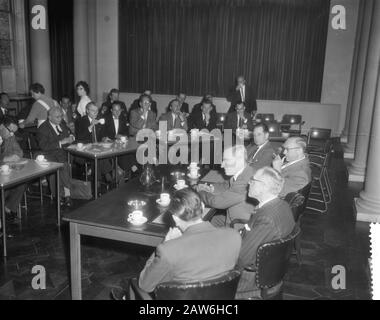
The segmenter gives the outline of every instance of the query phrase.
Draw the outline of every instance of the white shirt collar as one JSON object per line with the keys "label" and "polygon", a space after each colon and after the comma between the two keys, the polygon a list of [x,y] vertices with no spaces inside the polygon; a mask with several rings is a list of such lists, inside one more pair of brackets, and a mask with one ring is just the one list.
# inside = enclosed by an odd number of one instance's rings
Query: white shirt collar
{"label": "white shirt collar", "polygon": [[58,125],[54,124],[49,120],[50,123],[57,135],[59,135],[60,134],[57,129],[57,126],[61,131],[61,127]]}
{"label": "white shirt collar", "polygon": [[238,180],[237,179],[242,173],[245,169],[246,168],[243,168],[233,176],[234,181]]}
{"label": "white shirt collar", "polygon": [[273,196],[271,197],[265,201],[259,203],[259,206],[258,204],[257,208],[261,208],[270,202],[278,198],[277,196]]}
{"label": "white shirt collar", "polygon": [[[306,156],[303,156],[303,157],[295,161],[284,164],[283,163],[282,169],[286,168],[306,159]],[[285,157],[283,161],[285,161],[286,158]]]}

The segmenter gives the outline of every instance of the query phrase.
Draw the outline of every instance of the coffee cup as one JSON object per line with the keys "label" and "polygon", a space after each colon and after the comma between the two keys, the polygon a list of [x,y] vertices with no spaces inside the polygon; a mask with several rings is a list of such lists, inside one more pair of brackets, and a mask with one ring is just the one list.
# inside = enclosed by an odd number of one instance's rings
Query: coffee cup
{"label": "coffee cup", "polygon": [[104,120],[103,118],[99,120],[99,123],[102,125],[106,124],[105,123],[105,118]]}
{"label": "coffee cup", "polygon": [[192,162],[191,164],[190,162],[190,169],[198,169],[198,164],[196,162]]}
{"label": "coffee cup", "polygon": [[0,168],[0,172],[4,174],[6,174],[10,173],[10,169],[9,165],[2,165]]}
{"label": "coffee cup", "polygon": [[44,156],[42,155],[38,155],[36,159],[38,162],[42,162],[46,161]]}
{"label": "coffee cup", "polygon": [[162,193],[160,196],[160,201],[162,205],[166,205],[169,204],[170,200],[170,195],[166,193]]}
{"label": "coffee cup", "polygon": [[130,214],[129,213],[129,217],[128,215],[129,219],[133,220],[137,220],[137,221],[142,219],[143,217],[143,212],[139,210],[137,210],[135,211]]}
{"label": "coffee cup", "polygon": [[186,187],[186,181],[184,180],[177,180],[177,186],[178,188],[182,188]]}
{"label": "coffee cup", "polygon": [[120,140],[122,143],[126,143],[127,141],[127,137],[126,136],[122,136],[121,135]]}
{"label": "coffee cup", "polygon": [[83,143],[78,143],[77,146],[78,149],[83,149],[84,145]]}

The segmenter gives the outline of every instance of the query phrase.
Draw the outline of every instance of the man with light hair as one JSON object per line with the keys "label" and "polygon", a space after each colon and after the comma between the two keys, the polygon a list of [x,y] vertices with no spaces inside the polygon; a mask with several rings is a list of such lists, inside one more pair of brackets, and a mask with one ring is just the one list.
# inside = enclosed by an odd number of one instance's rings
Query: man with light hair
{"label": "man with light hair", "polygon": [[[264,167],[256,172],[249,183],[249,197],[257,199],[259,204],[246,227],[247,230],[243,236],[243,240],[238,262],[238,266],[242,269],[255,267],[257,250],[263,244],[287,237],[295,229],[295,222],[290,208],[288,203],[280,199],[279,195],[283,188],[284,184],[284,180],[279,172],[269,167]],[[236,299],[250,298],[256,295],[257,291],[255,284],[255,273],[243,271],[237,292]]]}
{"label": "man with light hair", "polygon": [[247,151],[243,145],[237,145],[232,147],[225,149],[223,156],[222,168],[224,168],[225,174],[232,178],[229,180],[224,182],[211,185],[199,184],[197,188],[206,206],[217,209],[227,210],[227,215],[216,215],[212,221],[215,226],[229,226],[232,221],[236,219],[240,219],[249,220],[254,209],[254,205],[248,201],[247,197],[248,187],[248,183],[255,171],[247,164]]}
{"label": "man with light hair", "polygon": [[307,145],[303,138],[299,137],[291,137],[284,143],[283,148],[285,157],[282,160],[279,155],[273,160],[272,167],[281,173],[285,181],[283,189],[280,194],[280,197],[284,197],[291,192],[296,192],[302,189],[311,182],[311,170],[309,161],[305,154],[306,147]]}

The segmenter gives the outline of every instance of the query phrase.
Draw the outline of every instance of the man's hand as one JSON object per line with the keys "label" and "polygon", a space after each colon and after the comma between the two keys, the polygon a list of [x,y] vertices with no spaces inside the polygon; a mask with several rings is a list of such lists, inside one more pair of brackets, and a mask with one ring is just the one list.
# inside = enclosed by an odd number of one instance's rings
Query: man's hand
{"label": "man's hand", "polygon": [[170,228],[169,231],[166,236],[164,241],[166,242],[167,241],[173,240],[178,238],[182,236],[182,232],[178,229],[180,228],[174,227],[176,228]]}
{"label": "man's hand", "polygon": [[195,188],[197,192],[201,192],[202,191],[210,193],[214,193],[215,190],[213,185],[202,184],[198,184]]}
{"label": "man's hand", "polygon": [[181,122],[185,122],[186,118],[185,113],[184,115],[181,111],[180,113],[179,111],[178,116]]}
{"label": "man's hand", "polygon": [[282,160],[278,154],[274,159],[272,163],[272,165],[274,169],[281,173],[282,169],[283,162],[282,161]]}
{"label": "man's hand", "polygon": [[24,122],[20,122],[22,123],[18,123],[20,124],[18,125],[20,129],[24,129],[25,127],[25,126]]}
{"label": "man's hand", "polygon": [[73,143],[75,140],[74,136],[70,135],[69,137],[65,138],[64,139],[60,141],[61,145],[64,145]]}

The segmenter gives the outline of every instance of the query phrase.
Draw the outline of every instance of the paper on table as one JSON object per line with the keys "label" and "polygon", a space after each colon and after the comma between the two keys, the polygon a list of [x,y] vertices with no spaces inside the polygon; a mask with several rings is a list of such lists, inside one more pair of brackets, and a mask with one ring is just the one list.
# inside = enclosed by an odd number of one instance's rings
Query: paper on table
{"label": "paper on table", "polygon": [[215,170],[211,170],[201,181],[203,182],[216,183],[221,183],[225,182],[225,179],[223,175],[219,172]]}

